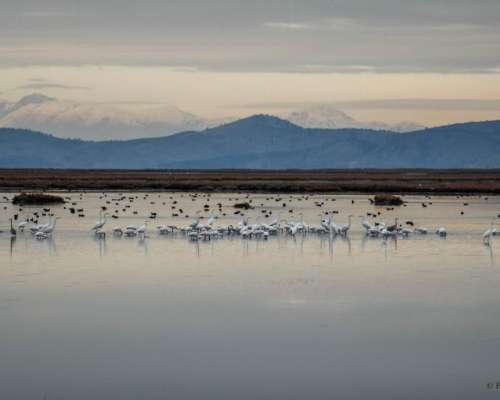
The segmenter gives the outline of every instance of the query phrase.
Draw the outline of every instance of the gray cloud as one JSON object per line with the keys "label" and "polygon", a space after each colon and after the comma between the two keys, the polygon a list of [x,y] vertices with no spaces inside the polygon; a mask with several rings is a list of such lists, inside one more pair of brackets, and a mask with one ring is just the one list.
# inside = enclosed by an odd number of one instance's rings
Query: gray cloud
{"label": "gray cloud", "polygon": [[500,2],[496,0],[318,0],[301,1],[297,0],[147,0],[140,2],[133,0],[88,0],[84,2],[53,0],[26,0],[4,4],[0,16],[0,50],[2,54],[0,65],[72,65],[95,64],[190,66],[205,70],[252,71],[349,72],[360,70],[383,72],[491,72],[500,66]]}

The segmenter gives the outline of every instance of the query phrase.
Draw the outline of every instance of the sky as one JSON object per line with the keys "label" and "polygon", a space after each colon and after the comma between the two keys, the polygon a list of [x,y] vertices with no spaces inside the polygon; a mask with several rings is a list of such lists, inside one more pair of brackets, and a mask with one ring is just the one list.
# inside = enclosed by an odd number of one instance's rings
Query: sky
{"label": "sky", "polygon": [[272,112],[317,104],[330,103],[360,119],[390,122],[409,120],[431,125],[467,120],[500,119],[500,0],[251,0],[88,0],[84,1],[19,0],[2,4],[0,16],[0,97],[12,100],[33,92],[79,101],[168,103],[203,116],[212,118],[260,112]]}

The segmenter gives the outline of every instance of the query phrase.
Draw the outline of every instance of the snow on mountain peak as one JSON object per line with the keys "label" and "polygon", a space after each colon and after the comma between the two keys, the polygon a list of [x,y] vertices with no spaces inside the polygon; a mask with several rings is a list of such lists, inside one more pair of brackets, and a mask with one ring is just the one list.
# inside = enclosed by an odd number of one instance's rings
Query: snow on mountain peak
{"label": "snow on mountain peak", "polygon": [[337,109],[333,105],[324,104],[312,106],[301,110],[296,110],[282,117],[297,125],[307,128],[334,129],[350,128],[363,129],[384,130],[398,132],[407,132],[425,128],[423,126],[412,122],[404,122],[393,125],[381,122],[369,122],[359,121],[353,118],[344,112]]}
{"label": "snow on mountain peak", "polygon": [[26,128],[54,134],[59,137],[93,139],[100,140],[133,138],[151,136],[163,136],[189,129],[201,129],[206,126],[204,120],[170,105],[148,104],[119,104],[82,102],[66,100],[59,100],[42,95],[34,94],[21,99],[0,116],[0,126]]}
{"label": "snow on mountain peak", "polygon": [[340,128],[349,128],[356,127],[360,124],[347,114],[328,105],[319,105],[306,108],[302,110],[296,110],[284,117],[294,124],[304,127],[311,128],[333,129]]}

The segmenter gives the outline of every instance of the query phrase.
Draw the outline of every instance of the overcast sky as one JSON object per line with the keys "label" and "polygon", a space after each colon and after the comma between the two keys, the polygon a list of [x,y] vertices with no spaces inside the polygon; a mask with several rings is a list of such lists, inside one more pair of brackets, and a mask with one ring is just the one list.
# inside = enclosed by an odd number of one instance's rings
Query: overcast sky
{"label": "overcast sky", "polygon": [[[486,117],[499,110],[489,100],[500,99],[499,79],[500,69],[500,0],[306,0],[88,0],[82,1],[18,0],[2,4],[0,15],[0,91],[2,97],[10,99],[35,91],[67,98],[104,101],[139,101],[170,102],[192,111],[217,116],[240,112],[251,105],[273,105],[332,102],[350,104],[354,112],[370,118],[368,99],[372,102],[397,98],[421,100],[414,113],[408,112],[415,103],[407,102],[405,112],[386,101],[382,117],[388,120],[402,117],[431,123],[440,122],[428,112],[435,110],[427,100],[450,100],[449,109],[442,101],[442,119],[467,116]],[[454,100],[484,100],[478,103],[460,103],[459,111]],[[136,89],[142,85],[149,85],[142,90]],[[397,82],[400,88],[389,87]]]}

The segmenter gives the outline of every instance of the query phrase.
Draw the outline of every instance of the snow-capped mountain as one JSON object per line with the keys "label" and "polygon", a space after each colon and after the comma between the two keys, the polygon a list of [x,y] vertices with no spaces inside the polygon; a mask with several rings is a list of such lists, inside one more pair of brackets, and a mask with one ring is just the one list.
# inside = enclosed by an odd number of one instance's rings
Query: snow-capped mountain
{"label": "snow-capped mountain", "polygon": [[393,125],[380,122],[364,122],[356,120],[344,112],[337,109],[329,105],[319,105],[310,107],[300,110],[296,110],[280,116],[295,124],[305,128],[337,129],[350,128],[381,130],[400,132],[409,132],[426,128],[424,126],[411,122],[403,122]]}
{"label": "snow-capped mountain", "polygon": [[51,133],[62,138],[81,138],[97,140],[164,136],[181,131],[203,129],[206,125],[206,120],[169,105],[117,104],[84,103],[56,99],[38,94],[34,94],[22,98],[17,103],[4,105],[3,116],[0,117],[0,126],[32,129]]}
{"label": "snow-capped mountain", "polygon": [[[77,138],[93,140],[124,139],[167,136],[179,132],[212,128],[236,121],[242,117],[229,117],[209,120],[181,110],[171,105],[138,104],[138,103],[122,104],[96,103],[61,100],[40,94],[31,94],[14,103],[0,100],[0,127],[24,128],[49,133],[62,138]],[[339,129],[344,128],[355,128],[407,132],[422,129],[422,126],[414,123],[405,123],[390,125],[380,122],[360,122],[343,112],[329,105],[319,105],[277,116],[305,128]]]}
{"label": "snow-capped mountain", "polygon": [[300,110],[296,110],[282,116],[293,123],[302,127],[310,128],[334,129],[359,127],[360,123],[345,113],[326,105],[320,105]]}

